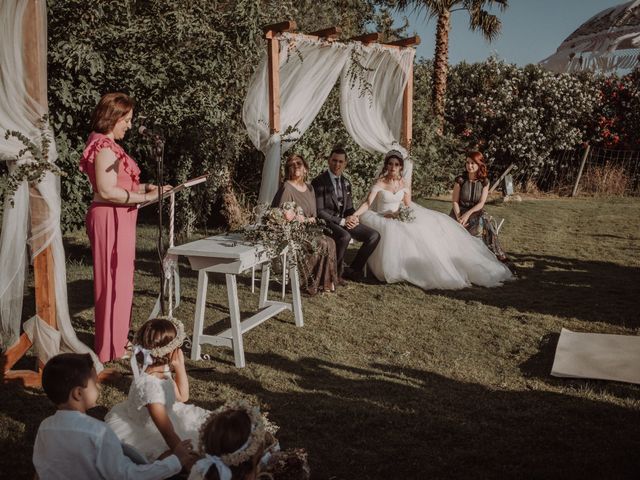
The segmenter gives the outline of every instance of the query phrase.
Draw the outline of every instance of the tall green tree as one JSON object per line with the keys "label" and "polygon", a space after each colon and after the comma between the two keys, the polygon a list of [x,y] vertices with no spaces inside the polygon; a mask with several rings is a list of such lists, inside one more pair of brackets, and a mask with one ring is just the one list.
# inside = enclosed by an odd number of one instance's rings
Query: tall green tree
{"label": "tall green tree", "polygon": [[487,9],[496,6],[503,12],[508,6],[508,0],[394,0],[393,3],[398,10],[412,9],[417,12],[426,14],[429,19],[437,17],[436,39],[432,88],[432,102],[438,130],[442,134],[444,124],[445,102],[447,85],[448,63],[449,35],[451,24],[451,14],[456,11],[466,11],[469,16],[469,28],[473,31],[478,31],[489,41],[494,40],[501,30],[501,21],[497,16],[490,13]]}
{"label": "tall green tree", "polygon": [[[213,173],[206,185],[179,192],[176,218],[180,232],[190,232],[196,225],[225,223],[232,228],[243,220],[239,206],[250,206],[258,185],[262,159],[250,143],[240,114],[249,82],[265,51],[262,25],[290,19],[296,20],[300,31],[308,32],[335,25],[342,25],[344,38],[362,33],[366,25],[374,19],[375,9],[372,1],[338,0],[334,2],[318,2],[314,0],[285,0],[278,2],[259,0],[216,1],[212,0],[103,0],[92,2],[81,0],[48,0],[48,35],[49,97],[52,122],[55,130],[60,164],[67,176],[62,179],[63,221],[67,229],[80,228],[91,194],[89,184],[78,168],[78,160],[89,132],[89,116],[100,96],[108,91],[122,91],[133,96],[137,103],[134,115],[147,115],[149,126],[162,132],[167,138],[165,154],[165,181],[174,184],[205,172]],[[144,180],[154,180],[155,167],[145,145],[134,129],[125,140],[127,149],[140,162]]]}

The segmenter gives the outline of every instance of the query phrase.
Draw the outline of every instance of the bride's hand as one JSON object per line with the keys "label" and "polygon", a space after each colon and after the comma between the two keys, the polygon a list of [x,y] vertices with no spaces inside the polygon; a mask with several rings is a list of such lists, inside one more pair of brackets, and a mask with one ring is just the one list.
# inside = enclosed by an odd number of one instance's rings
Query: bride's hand
{"label": "bride's hand", "polygon": [[352,215],[347,217],[346,217],[345,221],[346,219],[345,225],[347,229],[351,229],[358,225],[359,223],[359,219],[356,215]]}

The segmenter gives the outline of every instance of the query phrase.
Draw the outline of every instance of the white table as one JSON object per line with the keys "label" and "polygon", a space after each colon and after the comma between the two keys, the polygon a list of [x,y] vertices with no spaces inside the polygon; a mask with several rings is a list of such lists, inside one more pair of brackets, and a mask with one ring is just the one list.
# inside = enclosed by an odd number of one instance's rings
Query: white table
{"label": "white table", "polygon": [[[292,303],[268,300],[270,268],[270,264],[264,249],[243,242],[239,235],[219,235],[169,248],[168,253],[187,257],[193,270],[198,270],[198,285],[192,343],[191,360],[201,359],[201,344],[208,344],[233,348],[236,367],[245,367],[243,343],[243,334],[270,318],[285,310],[293,310],[296,326],[303,327],[303,322],[299,278],[296,266],[289,269],[292,291]],[[203,331],[208,281],[208,272],[225,273],[231,327],[216,335],[204,335]],[[236,275],[262,265],[262,275],[260,281],[259,312],[242,321],[240,315]]]}

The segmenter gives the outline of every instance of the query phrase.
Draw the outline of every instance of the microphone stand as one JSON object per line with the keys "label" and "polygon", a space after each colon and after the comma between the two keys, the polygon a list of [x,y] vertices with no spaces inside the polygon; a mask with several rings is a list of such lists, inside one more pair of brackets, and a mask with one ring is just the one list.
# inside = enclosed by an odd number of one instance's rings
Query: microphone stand
{"label": "microphone stand", "polygon": [[163,229],[163,167],[164,145],[164,140],[158,135],[153,136],[154,145],[153,149],[157,170],[156,169],[158,200],[158,228],[157,251],[160,263],[160,311],[161,315],[165,316],[165,304],[164,291],[165,275],[163,262],[164,258]]}

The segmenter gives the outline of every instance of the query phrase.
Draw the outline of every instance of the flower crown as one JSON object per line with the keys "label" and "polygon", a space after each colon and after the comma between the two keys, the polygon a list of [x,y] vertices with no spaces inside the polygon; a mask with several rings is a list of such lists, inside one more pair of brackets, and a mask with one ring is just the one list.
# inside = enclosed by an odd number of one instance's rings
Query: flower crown
{"label": "flower crown", "polygon": [[259,408],[250,404],[243,400],[237,400],[228,403],[220,407],[211,413],[200,429],[200,443],[201,453],[206,455],[205,446],[205,432],[207,428],[215,419],[221,413],[231,410],[238,410],[245,411],[250,418],[251,426],[251,433],[243,445],[234,452],[219,455],[219,457],[226,465],[233,466],[237,466],[254,457],[260,448],[264,445],[266,433],[275,434],[279,428],[278,426],[268,420],[265,415],[261,413]]}
{"label": "flower crown", "polygon": [[[182,322],[172,317],[162,316],[155,318],[169,320],[174,326],[176,330],[176,337],[164,346],[148,349],[148,351],[154,358],[161,358],[169,354],[182,345],[186,337],[184,326]],[[134,345],[140,345],[139,340],[136,333],[134,340]]]}

